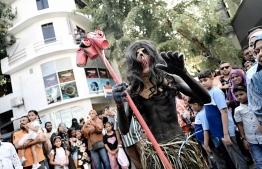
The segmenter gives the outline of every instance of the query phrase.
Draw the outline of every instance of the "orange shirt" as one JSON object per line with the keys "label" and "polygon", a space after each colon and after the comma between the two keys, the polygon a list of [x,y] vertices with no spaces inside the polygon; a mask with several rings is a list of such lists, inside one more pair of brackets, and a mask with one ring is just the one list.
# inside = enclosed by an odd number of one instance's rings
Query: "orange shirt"
{"label": "orange shirt", "polygon": [[[33,159],[33,155],[31,149],[31,147],[29,147],[25,149],[25,157],[27,160],[27,161],[24,166],[25,167],[32,166],[34,161]],[[13,136],[13,142],[14,144],[18,144],[18,143],[23,136],[24,134],[28,134],[28,133],[22,130],[15,132]],[[45,157],[43,153],[42,147],[40,147],[36,146],[36,151],[38,159],[38,162],[45,160]],[[21,155],[21,151],[19,148],[18,153],[19,158],[23,157]]]}

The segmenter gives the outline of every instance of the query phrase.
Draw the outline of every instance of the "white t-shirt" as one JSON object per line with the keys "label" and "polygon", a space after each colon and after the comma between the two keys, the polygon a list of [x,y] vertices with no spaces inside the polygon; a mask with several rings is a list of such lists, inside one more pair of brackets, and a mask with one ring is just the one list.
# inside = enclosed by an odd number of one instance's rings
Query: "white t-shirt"
{"label": "white t-shirt", "polygon": [[[54,157],[54,162],[65,164],[66,162],[66,155],[65,151],[61,146],[60,148],[56,148],[56,153]],[[54,150],[50,150],[52,151],[50,153],[54,155]]]}
{"label": "white t-shirt", "polygon": [[32,126],[35,127],[39,127],[38,131],[36,132],[31,129],[28,130],[29,136],[30,134],[30,139],[35,139],[37,137],[37,133],[41,133],[41,129],[40,124],[38,121],[39,120],[34,120],[36,121],[30,122],[31,127]]}
{"label": "white t-shirt", "polygon": [[5,142],[1,142],[0,140],[0,169],[14,169],[12,168],[19,169],[23,169],[22,165],[21,164],[20,160],[14,147],[11,143]]}

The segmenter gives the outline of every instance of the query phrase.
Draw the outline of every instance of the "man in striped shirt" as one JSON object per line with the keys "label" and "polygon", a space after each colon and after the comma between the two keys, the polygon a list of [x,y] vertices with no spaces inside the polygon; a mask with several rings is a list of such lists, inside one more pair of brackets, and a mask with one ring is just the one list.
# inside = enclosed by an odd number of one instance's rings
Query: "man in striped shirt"
{"label": "man in striped shirt", "polygon": [[[114,128],[115,129],[119,145],[124,145],[126,152],[137,169],[142,169],[141,160],[141,149],[140,149],[143,131],[141,126],[134,116],[132,116],[132,119],[130,125],[129,132],[125,135],[121,134],[120,129],[119,131],[119,126],[116,117]],[[120,139],[120,134],[121,136],[121,138]],[[121,139],[122,138],[122,141]]]}

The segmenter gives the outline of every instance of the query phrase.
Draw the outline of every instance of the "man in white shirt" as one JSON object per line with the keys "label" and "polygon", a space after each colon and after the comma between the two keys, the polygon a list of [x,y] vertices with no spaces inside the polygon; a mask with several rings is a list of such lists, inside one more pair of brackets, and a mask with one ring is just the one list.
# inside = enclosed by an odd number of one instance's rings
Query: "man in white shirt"
{"label": "man in white shirt", "polygon": [[[45,128],[44,133],[48,141],[49,139],[50,141],[51,135],[56,131],[53,131],[52,127],[52,123],[50,122],[46,122],[45,124]],[[48,153],[50,153],[52,147],[51,142],[48,143],[50,144],[48,150],[49,150]]]}
{"label": "man in white shirt", "polygon": [[20,160],[16,151],[14,147],[11,143],[7,142],[1,142],[1,130],[0,132],[0,152],[3,152],[1,153],[0,154],[0,169],[12,169],[14,165],[14,168],[17,169],[23,169],[22,165],[21,164]]}
{"label": "man in white shirt", "polygon": [[45,149],[45,150],[44,154],[47,159],[45,161],[45,165],[47,169],[49,169],[49,156],[48,156],[51,151],[52,147],[51,141],[50,139],[52,134],[55,132],[52,127],[52,123],[51,122],[47,122],[45,123],[44,134],[46,138],[46,142],[44,143]]}

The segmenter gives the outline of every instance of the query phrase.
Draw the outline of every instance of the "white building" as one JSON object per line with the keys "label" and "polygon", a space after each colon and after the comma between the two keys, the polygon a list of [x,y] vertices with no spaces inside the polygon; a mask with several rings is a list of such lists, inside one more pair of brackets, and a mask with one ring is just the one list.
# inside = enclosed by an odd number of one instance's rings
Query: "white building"
{"label": "white building", "polygon": [[86,68],[80,68],[76,66],[76,51],[80,46],[76,44],[75,35],[76,29],[95,31],[89,29],[89,19],[85,16],[81,14],[72,12],[83,1],[65,0],[7,0],[12,7],[12,9],[17,11],[17,15],[13,21],[13,27],[8,31],[16,37],[16,42],[7,48],[8,57],[1,60],[2,73],[10,75],[12,84],[13,93],[0,98],[0,114],[12,110],[13,116],[11,119],[6,119],[6,121],[13,120],[14,129],[20,128],[18,119],[32,109],[38,111],[42,121],[42,126],[47,121],[51,121],[55,129],[60,122],[66,123],[70,128],[72,118],[87,118],[89,110],[94,109],[99,111],[103,110],[105,105],[114,106],[112,99],[106,99],[103,90],[103,85],[109,82],[113,86],[113,81],[101,60],[88,60]]}

